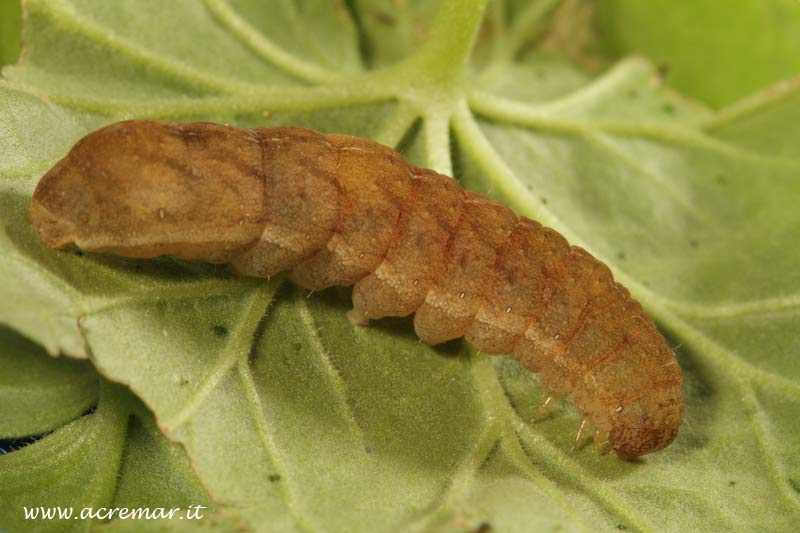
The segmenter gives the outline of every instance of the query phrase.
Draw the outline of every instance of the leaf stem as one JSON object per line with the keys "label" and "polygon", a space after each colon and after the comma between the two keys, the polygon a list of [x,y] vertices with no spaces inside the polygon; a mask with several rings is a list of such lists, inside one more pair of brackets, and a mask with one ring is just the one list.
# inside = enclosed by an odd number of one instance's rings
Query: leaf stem
{"label": "leaf stem", "polygon": [[411,106],[404,102],[399,102],[390,115],[384,122],[381,128],[377,133],[373,135],[373,139],[377,142],[396,149],[403,138],[419,116],[415,109]]}
{"label": "leaf stem", "polygon": [[452,176],[452,160],[450,152],[449,131],[449,122],[450,118],[449,114],[441,112],[433,112],[425,117],[424,124],[425,134],[426,156],[427,159],[426,166],[440,173],[448,176]]}
{"label": "leaf stem", "polygon": [[410,57],[406,63],[413,66],[415,71],[442,84],[449,85],[455,80],[462,80],[466,64],[482,22],[485,8],[488,0],[442,0],[431,30],[430,37],[415,54]]}

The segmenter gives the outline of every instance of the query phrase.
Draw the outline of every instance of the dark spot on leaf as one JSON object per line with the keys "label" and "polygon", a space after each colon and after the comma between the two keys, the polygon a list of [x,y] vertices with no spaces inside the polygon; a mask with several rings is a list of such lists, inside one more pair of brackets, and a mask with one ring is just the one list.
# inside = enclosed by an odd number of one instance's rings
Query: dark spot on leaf
{"label": "dark spot on leaf", "polygon": [[675,110],[674,106],[670,103],[664,103],[661,108],[664,113],[669,114],[674,114]]}
{"label": "dark spot on leaf", "polygon": [[692,239],[692,240],[689,241],[689,245],[692,247],[697,247],[699,244],[697,240]]}
{"label": "dark spot on leaf", "polygon": [[670,65],[666,63],[663,63],[658,66],[658,73],[661,78],[662,79],[666,78],[669,73],[671,69]]}
{"label": "dark spot on leaf", "polygon": [[268,478],[269,481],[275,483],[273,482],[277,482],[281,480],[281,476],[278,474],[270,474]]}
{"label": "dark spot on leaf", "polygon": [[378,10],[374,10],[371,14],[376,22],[389,26],[393,26],[396,24],[396,20],[394,16],[390,13],[383,11]]}
{"label": "dark spot on leaf", "polygon": [[728,485],[730,486],[734,486],[736,485],[736,481],[730,480],[732,481],[729,481]]}
{"label": "dark spot on leaf", "polygon": [[541,201],[543,205],[547,205],[548,203],[548,199],[545,197],[541,197]]}
{"label": "dark spot on leaf", "polygon": [[627,530],[627,526],[626,526],[623,524],[617,524],[616,529],[623,531]]}
{"label": "dark spot on leaf", "polygon": [[721,175],[719,175],[714,178],[714,181],[720,185],[724,185],[726,184],[726,180],[725,176]]}
{"label": "dark spot on leaf", "polygon": [[299,352],[302,348],[302,344],[300,343],[295,343],[294,342],[293,347],[296,352]]}
{"label": "dark spot on leaf", "polygon": [[473,531],[473,533],[490,533],[494,530],[489,522],[483,522],[477,526]]}
{"label": "dark spot on leaf", "polygon": [[788,478],[788,483],[793,490],[799,494],[800,494],[800,482],[797,480],[793,478]]}
{"label": "dark spot on leaf", "polygon": [[228,328],[223,325],[214,325],[213,330],[214,334],[219,337],[224,337],[228,335]]}
{"label": "dark spot on leaf", "polygon": [[624,260],[626,257],[626,255],[624,251],[619,251],[617,254],[617,256],[620,260]]}

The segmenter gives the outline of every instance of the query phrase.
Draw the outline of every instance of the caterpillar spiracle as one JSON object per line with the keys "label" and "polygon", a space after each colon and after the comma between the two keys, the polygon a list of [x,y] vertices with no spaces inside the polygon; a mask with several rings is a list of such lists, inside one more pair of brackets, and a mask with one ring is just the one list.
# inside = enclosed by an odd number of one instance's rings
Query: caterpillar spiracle
{"label": "caterpillar spiracle", "polygon": [[62,248],[72,242],[84,251],[110,253],[143,259],[168,254],[185,259],[229,264],[240,275],[266,277],[290,269],[289,280],[306,289],[353,285],[351,320],[358,324],[382,317],[414,314],[416,335],[431,345],[463,336],[485,354],[511,354],[532,372],[541,372],[541,384],[550,394],[539,409],[544,412],[553,400],[569,394],[584,416],[575,439],[582,439],[592,424],[597,448],[609,447],[621,458],[631,458],[663,448],[675,438],[684,417],[681,368],[650,317],[622,285],[615,282],[608,267],[577,246],[570,246],[558,232],[515,214],[506,206],[461,188],[454,179],[408,164],[398,152],[370,140],[294,127],[244,129],[210,123],[171,123],[155,121],[128,121],[111,124],[82,138],[37,184],[28,218],[50,248]]}

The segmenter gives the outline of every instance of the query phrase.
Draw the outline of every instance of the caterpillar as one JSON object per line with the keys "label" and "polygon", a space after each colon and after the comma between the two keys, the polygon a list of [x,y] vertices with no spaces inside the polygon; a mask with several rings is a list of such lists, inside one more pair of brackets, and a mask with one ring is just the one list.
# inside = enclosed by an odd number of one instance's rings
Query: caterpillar
{"label": "caterpillar", "polygon": [[266,277],[288,269],[291,282],[308,289],[353,285],[350,319],[359,325],[381,317],[411,315],[417,336],[432,345],[463,336],[485,354],[510,354],[531,371],[541,373],[541,384],[549,394],[536,413],[545,414],[555,401],[569,394],[583,417],[574,440],[581,442],[593,424],[595,446],[628,459],[666,447],[676,436],[684,416],[681,369],[650,316],[613,277],[608,267],[555,232],[481,195],[462,189],[452,178],[409,164],[395,150],[369,140],[293,127],[246,129],[210,123],[172,123],[156,121],[124,121],[107,126],[82,138],[37,184],[28,217],[49,248],[62,248],[73,243],[82,250],[144,259],[167,254],[183,259],[227,263],[240,275]]}

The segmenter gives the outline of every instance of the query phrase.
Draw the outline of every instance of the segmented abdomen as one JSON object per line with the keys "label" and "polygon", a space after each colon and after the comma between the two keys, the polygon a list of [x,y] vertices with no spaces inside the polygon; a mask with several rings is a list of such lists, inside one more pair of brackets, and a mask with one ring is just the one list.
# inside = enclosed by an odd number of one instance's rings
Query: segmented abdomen
{"label": "segmented abdomen", "polygon": [[[302,128],[241,129],[204,123],[188,124],[134,121],[115,124],[87,136],[42,180],[35,194],[31,217],[50,245],[59,246],[72,241],[89,251],[106,251],[137,257],[171,254],[186,258],[230,263],[242,275],[265,277],[289,269],[291,281],[310,290],[336,285],[353,285],[353,316],[358,320],[414,314],[414,327],[420,338],[432,344],[464,336],[484,354],[511,354],[533,372],[542,372],[542,385],[553,395],[573,394],[574,403],[601,431],[610,433],[611,446],[622,456],[635,456],[666,446],[675,436],[683,418],[680,368],[651,319],[622,286],[614,282],[608,268],[582,249],[569,245],[560,234],[516,214],[501,204],[461,188],[453,179],[406,163],[396,151],[368,140],[342,135],[325,135]],[[77,180],[93,194],[88,222],[69,224],[69,235],[55,235],[58,181],[73,184]],[[118,214],[96,215],[113,205]]]}

